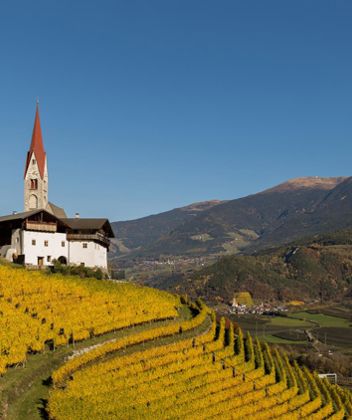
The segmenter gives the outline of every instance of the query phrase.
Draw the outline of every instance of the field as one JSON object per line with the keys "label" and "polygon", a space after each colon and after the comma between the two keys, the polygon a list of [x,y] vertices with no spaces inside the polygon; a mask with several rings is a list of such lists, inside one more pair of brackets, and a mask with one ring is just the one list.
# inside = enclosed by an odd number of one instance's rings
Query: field
{"label": "field", "polygon": [[334,348],[347,353],[351,347],[352,333],[352,325],[351,314],[344,305],[332,305],[313,310],[291,312],[284,316],[261,316],[245,315],[235,318],[240,323],[242,328],[265,341],[271,343],[296,345],[308,343],[305,331],[309,330],[317,340]]}
{"label": "field", "polygon": [[[139,287],[132,284],[67,278],[0,266],[0,321],[3,327],[0,334],[0,360],[3,367],[0,385],[1,418],[12,420],[48,418],[59,420],[82,419],[143,419],[270,418],[292,419],[309,418],[321,419],[331,417],[342,419],[352,415],[352,400],[349,392],[322,380],[308,371],[289,361],[286,355],[275,350],[237,329],[223,318],[217,322],[214,313],[201,301],[195,302],[152,289]],[[284,328],[292,320],[276,320],[272,328]],[[302,326],[311,321],[294,320]]]}
{"label": "field", "polygon": [[352,329],[346,331],[346,328],[332,327],[327,327],[325,328],[320,328],[316,334],[319,340],[326,343],[328,345],[332,344],[339,347],[344,348],[348,348],[352,351]]}
{"label": "field", "polygon": [[302,319],[306,321],[314,322],[320,327],[330,327],[343,328],[347,328],[352,324],[349,320],[342,318],[334,316],[327,315],[323,313],[313,313],[305,311],[300,312],[296,312],[290,315],[293,318]]}
{"label": "field", "polygon": [[312,323],[308,320],[295,319],[288,317],[277,316],[275,317],[271,317],[270,322],[272,326],[282,327],[289,328],[308,328],[312,326]]}
{"label": "field", "polygon": [[305,329],[314,327],[315,325],[308,321],[286,317],[277,316],[277,317],[245,315],[235,319],[239,322],[244,331],[248,331],[255,336],[259,337],[260,339],[269,343],[294,344],[304,344],[306,341],[306,336],[303,334]]}

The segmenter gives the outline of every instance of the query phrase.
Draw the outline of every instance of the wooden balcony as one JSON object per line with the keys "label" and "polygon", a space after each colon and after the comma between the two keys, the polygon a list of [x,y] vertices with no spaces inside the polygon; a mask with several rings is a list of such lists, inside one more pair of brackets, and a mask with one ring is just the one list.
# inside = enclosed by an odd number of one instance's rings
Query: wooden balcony
{"label": "wooden balcony", "polygon": [[25,223],[25,229],[28,230],[34,231],[49,232],[57,232],[57,223],[51,222],[46,222],[36,221],[26,220]]}
{"label": "wooden balcony", "polygon": [[109,248],[110,244],[110,240],[104,235],[98,232],[94,233],[96,234],[73,233],[68,233],[67,236],[67,240],[70,241],[91,241],[99,243],[108,248]]}

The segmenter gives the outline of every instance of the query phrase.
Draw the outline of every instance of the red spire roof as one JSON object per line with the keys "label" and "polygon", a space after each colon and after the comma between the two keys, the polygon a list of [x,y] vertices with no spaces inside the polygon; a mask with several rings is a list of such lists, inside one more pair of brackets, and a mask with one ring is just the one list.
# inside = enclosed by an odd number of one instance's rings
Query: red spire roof
{"label": "red spire roof", "polygon": [[45,177],[44,176],[45,167],[46,155],[43,143],[42,133],[41,130],[39,114],[38,104],[37,102],[35,119],[34,126],[32,136],[31,145],[29,150],[27,154],[27,158],[25,170],[25,176],[27,172],[29,166],[31,162],[32,154],[34,153],[38,165],[39,171],[41,178]]}

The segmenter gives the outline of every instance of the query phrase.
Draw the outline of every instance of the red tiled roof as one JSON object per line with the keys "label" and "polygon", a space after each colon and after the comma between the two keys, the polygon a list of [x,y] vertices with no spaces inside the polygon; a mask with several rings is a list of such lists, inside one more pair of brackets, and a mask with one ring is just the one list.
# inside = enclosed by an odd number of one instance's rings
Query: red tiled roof
{"label": "red tiled roof", "polygon": [[36,112],[34,126],[32,136],[31,145],[29,150],[27,154],[27,158],[24,177],[26,174],[31,161],[32,156],[33,152],[38,164],[39,172],[42,179],[44,177],[45,163],[46,159],[46,155],[44,147],[40,123],[38,104],[37,103]]}

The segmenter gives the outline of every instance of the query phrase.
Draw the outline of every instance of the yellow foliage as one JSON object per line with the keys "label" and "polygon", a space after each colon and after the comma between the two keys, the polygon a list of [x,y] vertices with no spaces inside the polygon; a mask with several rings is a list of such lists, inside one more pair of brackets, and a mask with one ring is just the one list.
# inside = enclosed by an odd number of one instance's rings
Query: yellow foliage
{"label": "yellow foliage", "polygon": [[253,302],[252,297],[250,293],[246,291],[242,291],[244,292],[238,292],[234,294],[234,300],[236,300],[237,304],[249,306],[253,306]]}
{"label": "yellow foliage", "polygon": [[304,305],[304,301],[297,300],[293,300],[289,302],[288,305],[293,306],[300,306]]}
{"label": "yellow foliage", "polygon": [[[297,366],[291,366],[286,356],[276,352],[272,356],[268,346],[263,347],[256,339],[253,350],[247,353],[253,359],[264,351],[264,359],[269,360],[272,367],[256,366],[253,360],[245,360],[236,351],[233,338],[228,342],[224,320],[221,321],[216,333],[213,320],[212,328],[199,339],[185,339],[166,345],[135,352],[129,355],[103,359],[94,359],[98,354],[88,356],[90,361],[97,360],[94,364],[77,362],[81,366],[77,370],[70,368],[66,375],[73,375],[63,388],[56,388],[51,391],[49,402],[50,416],[58,420],[64,419],[89,418],[159,419],[174,418],[185,419],[226,418],[253,418],[270,419],[274,417],[285,419],[299,419],[316,413],[317,417],[325,413],[333,414],[338,419],[341,411],[332,413],[332,404],[322,406],[321,385],[318,378],[312,375],[307,370],[301,371]],[[206,312],[206,307],[202,306],[200,313],[194,318],[199,320]],[[241,334],[241,340],[248,341],[239,348],[252,343],[250,336],[244,338]],[[337,390],[335,398],[340,402],[339,408],[345,412]],[[65,365],[56,372],[62,372]]]}
{"label": "yellow foliage", "polygon": [[97,335],[142,323],[157,320],[178,318],[179,299],[169,294],[148,288],[143,288],[127,283],[116,283],[92,279],[81,279],[77,277],[65,277],[57,275],[47,275],[41,272],[32,272],[22,269],[15,269],[8,266],[0,266],[0,374],[4,374],[6,366],[13,365],[25,362],[28,351],[37,352],[42,351],[48,342],[55,346],[66,344],[71,341],[83,340],[88,338],[92,335]]}
{"label": "yellow foliage", "polygon": [[[224,318],[217,325],[214,313],[203,303],[189,303],[193,317],[187,321],[178,319],[179,298],[156,290],[138,287],[131,284],[63,277],[0,266],[0,374],[4,373],[8,365],[23,363],[29,351],[41,352],[49,340],[54,347],[76,340],[84,340],[92,336],[150,321],[170,319],[168,323],[125,335],[118,339],[108,341],[68,360],[51,375],[54,385],[50,393],[48,407],[50,418],[58,420],[95,419],[204,419],[208,418],[285,419],[322,419],[327,417],[338,420],[351,415],[351,394],[320,379],[307,370],[290,363],[286,355],[270,349],[268,345],[263,345],[248,334],[244,337],[240,328],[235,332],[232,325],[227,329]],[[201,326],[209,328],[203,334],[196,335]],[[168,336],[169,344],[156,344]],[[146,342],[151,342],[145,350],[142,345]]]}

